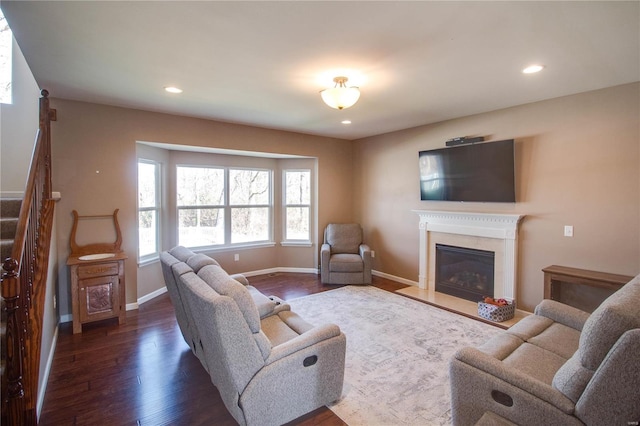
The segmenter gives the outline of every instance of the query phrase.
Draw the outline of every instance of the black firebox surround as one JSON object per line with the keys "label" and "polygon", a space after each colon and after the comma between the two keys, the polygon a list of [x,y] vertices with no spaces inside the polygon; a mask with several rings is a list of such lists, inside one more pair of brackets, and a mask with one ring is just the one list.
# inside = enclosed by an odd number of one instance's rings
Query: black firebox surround
{"label": "black firebox surround", "polygon": [[494,297],[495,252],[469,248],[450,246],[436,243],[435,291],[476,302],[481,301],[484,296]]}

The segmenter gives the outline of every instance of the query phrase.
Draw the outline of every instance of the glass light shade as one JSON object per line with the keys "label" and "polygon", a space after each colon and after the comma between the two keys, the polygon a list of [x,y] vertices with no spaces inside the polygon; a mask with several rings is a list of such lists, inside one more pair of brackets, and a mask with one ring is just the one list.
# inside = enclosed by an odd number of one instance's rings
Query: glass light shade
{"label": "glass light shade", "polygon": [[323,100],[327,105],[335,109],[341,110],[353,106],[358,100],[360,96],[360,90],[356,87],[334,87],[336,88],[325,89],[320,92]]}

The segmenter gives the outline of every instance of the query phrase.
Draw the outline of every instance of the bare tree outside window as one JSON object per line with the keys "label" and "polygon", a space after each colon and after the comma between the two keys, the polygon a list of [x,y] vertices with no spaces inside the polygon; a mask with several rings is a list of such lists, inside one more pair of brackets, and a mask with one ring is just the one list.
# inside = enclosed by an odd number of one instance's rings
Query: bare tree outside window
{"label": "bare tree outside window", "polygon": [[230,185],[229,183],[231,214],[231,243],[240,243],[264,241],[269,240],[270,229],[271,179],[271,172],[266,170],[230,169],[229,174]]}
{"label": "bare tree outside window", "polygon": [[159,190],[159,163],[142,159],[138,161],[138,225],[138,253],[139,259],[144,260],[157,256],[159,252],[159,217],[160,213]]}
{"label": "bare tree outside window", "polygon": [[284,170],[285,216],[285,240],[295,240],[310,241],[310,222],[311,200],[311,170]]}
{"label": "bare tree outside window", "polygon": [[177,166],[177,175],[178,238],[180,245],[191,247],[218,245],[225,243],[224,228],[225,181],[223,168],[210,168]]}
{"label": "bare tree outside window", "polygon": [[230,244],[252,243],[269,241],[271,237],[271,213],[272,207],[271,170],[231,169],[213,167],[177,166],[177,196],[179,244],[189,247],[201,247]]}

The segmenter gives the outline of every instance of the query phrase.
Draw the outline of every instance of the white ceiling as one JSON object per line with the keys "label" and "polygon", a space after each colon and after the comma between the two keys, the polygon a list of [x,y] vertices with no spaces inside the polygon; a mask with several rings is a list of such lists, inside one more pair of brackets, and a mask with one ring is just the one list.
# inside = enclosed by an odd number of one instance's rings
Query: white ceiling
{"label": "white ceiling", "polygon": [[[55,97],[185,115],[345,139],[355,139],[449,119],[640,80],[640,2],[519,2],[341,1],[251,2],[45,1],[2,1],[1,6],[37,82]],[[361,90],[362,95],[356,106],[339,112],[323,104],[318,91],[331,86],[331,79],[344,71]],[[525,76],[519,70],[532,63],[545,64],[544,72]],[[185,92],[175,96],[162,91],[167,85],[179,86]],[[340,124],[345,119],[353,120],[351,125]]]}

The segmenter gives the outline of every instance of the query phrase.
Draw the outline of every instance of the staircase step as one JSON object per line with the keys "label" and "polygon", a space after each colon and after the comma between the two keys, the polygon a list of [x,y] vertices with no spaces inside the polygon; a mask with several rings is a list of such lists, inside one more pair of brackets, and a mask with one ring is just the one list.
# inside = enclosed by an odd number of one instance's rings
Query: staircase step
{"label": "staircase step", "polygon": [[2,198],[0,201],[0,216],[4,218],[18,218],[20,213],[20,209],[22,201],[22,199],[10,198]]}
{"label": "staircase step", "polygon": [[18,222],[19,218],[8,218],[2,217],[0,220],[0,239],[14,239],[15,237]]}
{"label": "staircase step", "polygon": [[0,267],[2,262],[3,263],[5,259],[11,256],[11,254],[13,247],[13,239],[4,239],[0,240]]}

